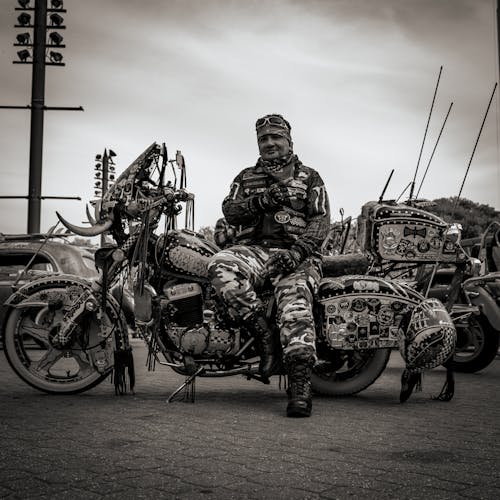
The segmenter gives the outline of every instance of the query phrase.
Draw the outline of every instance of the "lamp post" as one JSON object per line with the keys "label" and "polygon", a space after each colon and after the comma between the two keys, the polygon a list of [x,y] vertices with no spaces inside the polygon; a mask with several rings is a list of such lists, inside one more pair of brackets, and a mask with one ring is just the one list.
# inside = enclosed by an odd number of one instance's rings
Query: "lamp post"
{"label": "lamp post", "polygon": [[47,8],[46,1],[37,1],[35,5],[35,13],[33,59],[31,111],[30,144],[28,206],[28,233],[38,233],[40,229],[41,209],[41,201],[39,197],[41,195],[42,173],[43,141],[45,78],[45,41]]}

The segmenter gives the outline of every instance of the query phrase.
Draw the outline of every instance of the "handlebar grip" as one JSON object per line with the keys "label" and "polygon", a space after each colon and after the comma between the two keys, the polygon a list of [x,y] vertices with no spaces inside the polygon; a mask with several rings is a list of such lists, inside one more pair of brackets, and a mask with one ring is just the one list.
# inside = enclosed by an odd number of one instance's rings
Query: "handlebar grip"
{"label": "handlebar grip", "polygon": [[194,194],[184,190],[185,189],[181,189],[176,192],[176,197],[178,201],[185,201],[194,200]]}

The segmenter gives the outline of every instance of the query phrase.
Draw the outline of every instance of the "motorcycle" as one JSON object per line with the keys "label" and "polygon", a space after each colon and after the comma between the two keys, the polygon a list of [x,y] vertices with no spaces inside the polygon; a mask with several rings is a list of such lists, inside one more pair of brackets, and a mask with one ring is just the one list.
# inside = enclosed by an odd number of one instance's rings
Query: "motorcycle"
{"label": "motorcycle", "polygon": [[[102,246],[95,254],[95,261],[100,273],[97,278],[89,279],[68,275],[48,275],[25,284],[8,299],[4,341],[6,358],[18,376],[31,386],[48,393],[73,394],[88,390],[112,374],[117,394],[125,392],[128,372],[130,389],[134,384],[133,359],[120,297],[110,292],[119,280],[133,280],[135,325],[148,347],[148,366],[164,365],[185,376],[185,382],[169,397],[170,402],[183,393],[188,398],[194,399],[194,382],[197,377],[216,377],[242,375],[250,379],[262,380],[258,372],[259,354],[253,338],[244,326],[233,323],[208,280],[207,263],[220,248],[194,230],[194,196],[186,190],[184,157],[178,151],[175,160],[169,160],[165,145],[153,143],[123,172],[96,207],[96,216],[91,227],[83,228],[75,226],[58,214],[59,219],[71,232],[88,237],[106,232],[114,237],[115,244]],[[422,295],[406,284],[379,277],[360,274],[365,262],[357,256],[324,256],[324,274],[314,303],[318,361],[312,374],[312,387],[316,393],[334,396],[355,394],[373,384],[385,369],[392,349],[399,346],[409,328],[417,329],[421,316],[411,314],[425,300]],[[271,288],[261,291],[271,325],[275,312],[273,292]],[[177,229],[177,218],[184,209],[186,229]],[[33,337],[43,349],[30,350],[30,341]],[[170,164],[174,179],[166,182],[165,177]],[[443,247],[444,236],[440,233],[433,238]],[[163,230],[156,232],[163,220]]]}
{"label": "motorcycle", "polygon": [[[487,228],[480,239],[476,254],[478,258],[471,257],[465,266],[458,263],[454,269],[440,269],[435,272],[435,278],[429,289],[429,295],[437,298],[445,302],[452,300],[451,315],[457,330],[457,343],[453,363],[453,370],[470,373],[477,372],[487,367],[497,356],[500,343],[500,304],[498,300],[500,293],[500,274],[498,265],[499,236],[498,232],[499,222],[493,222]],[[496,229],[493,235],[490,235],[492,229]],[[425,286],[430,286],[428,281]]]}
{"label": "motorcycle", "polygon": [[461,297],[465,307],[475,307],[473,314],[461,321],[455,321],[457,332],[457,342],[453,365],[455,370],[470,373],[479,371],[487,367],[497,356],[500,343],[500,307],[494,296],[498,296],[498,288],[500,281],[500,273],[496,272],[481,276],[471,277],[463,282]]}
{"label": "motorcycle", "polygon": [[[412,200],[403,204],[379,201],[378,203],[370,202],[364,207],[365,215],[360,217],[357,238],[352,238],[350,217],[333,226],[327,242],[337,242],[332,248],[324,247],[330,253],[343,254],[348,240],[359,245],[358,261],[364,262],[360,272],[380,277],[403,280],[425,296],[436,298],[446,305],[457,331],[457,342],[451,367],[454,371],[472,373],[485,368],[496,358],[500,343],[500,251],[498,222],[491,223],[472,252],[464,250],[477,240],[460,242],[457,224],[446,224],[438,217],[420,208],[430,203],[425,200]],[[425,242],[435,232],[447,233],[447,249],[434,256],[431,241]],[[372,218],[368,239],[366,232],[366,217]],[[410,219],[416,226],[408,226]],[[488,234],[496,227],[494,235]],[[370,238],[374,240],[374,245],[370,244]],[[401,218],[401,211],[406,212]]]}

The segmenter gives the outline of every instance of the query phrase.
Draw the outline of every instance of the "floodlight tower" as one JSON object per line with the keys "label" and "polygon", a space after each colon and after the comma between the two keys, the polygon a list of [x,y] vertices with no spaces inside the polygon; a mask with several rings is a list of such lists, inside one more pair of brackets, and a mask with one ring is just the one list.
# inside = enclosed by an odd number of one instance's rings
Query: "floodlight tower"
{"label": "floodlight tower", "polygon": [[[30,2],[25,0],[18,0],[23,11],[18,18],[19,24],[15,27],[24,27],[23,21],[28,20],[28,26],[33,27],[32,80],[31,113],[30,141],[29,178],[28,203],[28,233],[36,233],[40,231],[42,171],[43,143],[45,80],[45,65],[50,64],[62,66],[62,55],[51,50],[52,54],[59,54],[60,58],[58,62],[51,60],[46,62],[47,0],[36,0],[34,9],[28,7]],[[52,10],[58,10],[50,14],[50,29],[65,29],[60,12],[66,12],[62,7],[62,1],[52,1]],[[30,24],[29,15],[26,10],[34,10],[34,26]],[[20,63],[29,63],[21,60]]]}
{"label": "floodlight tower", "polygon": [[[62,0],[50,0],[50,7],[47,7],[47,0],[19,0],[15,11],[21,11],[14,27],[32,31],[26,31],[18,34],[14,46],[23,48],[17,52],[19,60],[13,62],[17,64],[32,64],[32,83],[31,106],[0,106],[5,109],[31,109],[29,177],[29,183],[28,196],[4,196],[0,198],[28,198],[28,233],[35,233],[40,232],[41,200],[45,198],[80,199],[76,197],[41,196],[42,174],[44,110],[76,110],[83,111],[83,107],[45,107],[45,65],[64,66],[62,54],[54,49],[64,48],[63,38],[58,31],[65,29],[64,20],[61,14],[66,13]],[[34,8],[29,5],[33,2]]]}
{"label": "floodlight tower", "polygon": [[103,154],[97,154],[95,157],[95,171],[94,178],[95,182],[94,186],[95,192],[94,190],[95,197],[103,199],[109,188],[113,184],[115,177],[115,165],[114,158],[116,154],[113,150],[104,149]]}
{"label": "floodlight tower", "polygon": [[[115,178],[115,165],[114,158],[116,154],[113,150],[105,148],[103,154],[97,154],[95,157],[95,169],[94,178],[95,182],[94,187],[95,198],[103,200],[108,190],[114,182]],[[104,232],[101,236],[101,247],[107,242]],[[94,205],[98,201],[94,200]]]}

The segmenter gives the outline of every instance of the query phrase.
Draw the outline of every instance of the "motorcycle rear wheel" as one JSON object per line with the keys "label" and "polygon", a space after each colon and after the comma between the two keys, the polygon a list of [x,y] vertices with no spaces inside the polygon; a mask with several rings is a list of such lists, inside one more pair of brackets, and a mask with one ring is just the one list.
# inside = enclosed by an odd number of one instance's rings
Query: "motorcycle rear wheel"
{"label": "motorcycle rear wheel", "polygon": [[[24,382],[40,391],[53,394],[74,394],[86,391],[94,387],[108,377],[112,369],[113,359],[113,344],[111,336],[106,339],[98,336],[99,322],[95,316],[88,317],[84,323],[78,326],[79,333],[76,339],[62,349],[55,346],[52,337],[53,328],[57,323],[59,314],[41,305],[35,307],[15,308],[10,311],[4,333],[4,350],[7,360],[14,371]],[[39,287],[33,291],[32,297],[35,301],[41,294],[62,293],[66,291],[67,283],[61,282]],[[107,310],[107,320],[118,327],[122,324],[116,308],[109,302]],[[95,366],[94,359],[96,355],[107,360],[106,368],[100,371]]]}
{"label": "motorcycle rear wheel", "polygon": [[453,370],[466,373],[475,373],[487,367],[495,358],[498,352],[500,341],[500,332],[494,329],[483,315],[476,317],[475,316],[468,318],[466,326],[457,325],[457,345],[453,359],[452,366]]}
{"label": "motorcycle rear wheel", "polygon": [[330,396],[345,396],[355,394],[365,389],[376,381],[384,370],[390,358],[391,349],[372,349],[370,350],[356,351],[346,354],[345,361],[342,366],[334,365],[336,367],[329,370],[327,361],[319,364],[313,370],[311,381],[314,393]]}

